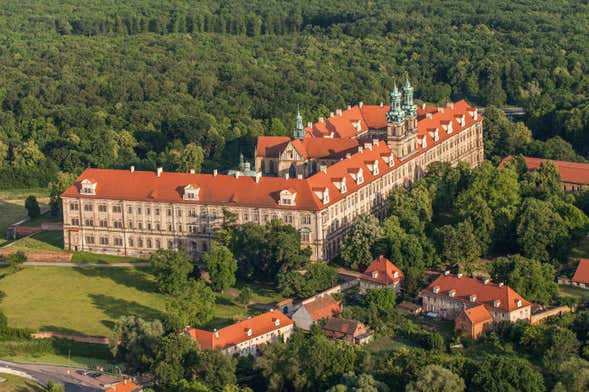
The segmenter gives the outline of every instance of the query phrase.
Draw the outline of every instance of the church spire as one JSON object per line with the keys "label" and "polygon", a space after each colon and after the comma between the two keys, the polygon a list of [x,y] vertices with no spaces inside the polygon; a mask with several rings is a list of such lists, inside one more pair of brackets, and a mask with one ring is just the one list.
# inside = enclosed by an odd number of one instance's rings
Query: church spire
{"label": "church spire", "polygon": [[397,87],[396,83],[395,81],[393,89],[390,93],[390,108],[387,114],[387,121],[397,123],[404,121],[404,115],[403,111],[401,107],[401,94]]}
{"label": "church spire", "polygon": [[403,103],[402,108],[406,115],[412,117],[416,116],[416,110],[417,108],[414,102],[413,97],[414,89],[411,84],[407,74],[405,84],[403,87]]}
{"label": "church spire", "polygon": [[305,134],[304,129],[302,116],[301,116],[299,108],[297,106],[297,112],[295,125],[294,130],[294,138],[299,139],[303,139]]}

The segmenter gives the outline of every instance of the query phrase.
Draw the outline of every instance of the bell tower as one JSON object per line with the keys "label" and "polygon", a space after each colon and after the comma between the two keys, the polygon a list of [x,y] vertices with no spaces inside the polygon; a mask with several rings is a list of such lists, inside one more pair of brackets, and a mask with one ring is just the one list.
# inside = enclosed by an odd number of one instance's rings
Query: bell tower
{"label": "bell tower", "polygon": [[296,119],[295,126],[293,130],[293,135],[295,139],[304,139],[305,133],[303,124],[303,120],[299,109],[297,109],[297,114]]}
{"label": "bell tower", "polygon": [[407,130],[412,133],[417,133],[417,117],[416,113],[417,107],[415,104],[413,99],[414,89],[411,84],[407,76],[405,84],[403,88],[403,103],[402,108],[405,113],[405,119]]}
{"label": "bell tower", "polygon": [[[387,129],[386,138],[387,144],[395,156],[402,160],[414,154],[417,150],[416,144],[417,134],[417,125],[416,114],[411,117],[408,114],[409,106],[415,107],[412,96],[412,89],[409,85],[410,89],[406,91],[407,83],[403,89],[404,91],[403,97],[395,84],[390,94],[390,108],[386,115],[387,119]],[[408,99],[407,92],[411,94]],[[414,107],[413,113],[417,110]],[[403,104],[400,103],[403,98]]]}

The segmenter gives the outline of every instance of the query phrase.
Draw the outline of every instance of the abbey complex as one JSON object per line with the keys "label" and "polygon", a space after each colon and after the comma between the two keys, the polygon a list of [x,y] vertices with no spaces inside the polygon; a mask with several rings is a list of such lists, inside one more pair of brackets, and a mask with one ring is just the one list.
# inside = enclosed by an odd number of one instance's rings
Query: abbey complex
{"label": "abbey complex", "polygon": [[390,105],[366,105],[361,102],[344,110],[338,109],[328,117],[304,126],[302,118],[298,114],[292,137],[263,136],[258,138],[255,156],[255,170],[244,166],[228,175],[216,173],[204,174],[133,170],[88,169],[62,194],[64,217],[64,245],[69,250],[132,256],[146,256],[157,249],[183,246],[197,256],[207,251],[216,229],[222,225],[224,208],[237,216],[237,223],[253,222],[263,224],[278,219],[295,227],[301,233],[302,245],[311,248],[315,260],[329,259],[337,254],[344,234],[356,215],[370,213],[382,218],[387,208],[387,196],[393,188],[407,185],[422,176],[430,163],[440,161],[456,164],[462,160],[476,167],[483,159],[482,116],[464,100],[441,107],[414,104],[412,85],[407,81],[400,92],[396,86],[390,94]]}

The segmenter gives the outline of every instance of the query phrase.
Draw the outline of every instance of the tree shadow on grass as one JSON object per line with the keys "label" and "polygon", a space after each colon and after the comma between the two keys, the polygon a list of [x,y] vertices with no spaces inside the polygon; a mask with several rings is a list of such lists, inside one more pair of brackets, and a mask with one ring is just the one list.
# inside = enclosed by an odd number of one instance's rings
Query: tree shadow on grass
{"label": "tree shadow on grass", "polygon": [[[133,315],[146,320],[152,320],[157,319],[162,320],[164,316],[162,312],[134,301],[129,301],[122,299],[115,298],[110,296],[98,294],[91,294],[90,297],[94,305],[103,311],[107,315],[113,319],[117,319],[123,316]],[[107,321],[102,321],[105,326]]]}
{"label": "tree shadow on grass", "polygon": [[88,277],[107,278],[118,284],[128,287],[131,287],[141,291],[151,293],[156,292],[156,288],[153,276],[150,273],[148,269],[142,268],[110,268],[88,267],[75,268],[75,270],[81,274]]}
{"label": "tree shadow on grass", "polygon": [[44,332],[54,332],[70,334],[77,335],[85,335],[85,334],[79,331],[61,326],[51,325],[44,325],[39,328],[39,331]]}

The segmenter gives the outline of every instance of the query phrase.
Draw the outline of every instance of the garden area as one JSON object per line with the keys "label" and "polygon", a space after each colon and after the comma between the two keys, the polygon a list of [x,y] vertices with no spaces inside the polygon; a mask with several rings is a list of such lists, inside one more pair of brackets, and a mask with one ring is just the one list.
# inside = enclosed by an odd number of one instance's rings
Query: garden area
{"label": "garden area", "polygon": [[31,380],[20,377],[13,375],[0,373],[0,392],[41,392],[45,389],[35,382]]}
{"label": "garden area", "polygon": [[0,191],[0,246],[6,241],[6,233],[8,226],[21,220],[27,218],[27,212],[24,206],[26,197],[35,194],[42,210],[47,207],[48,199],[48,192],[46,188],[34,188],[32,189],[20,189],[4,190]]}

